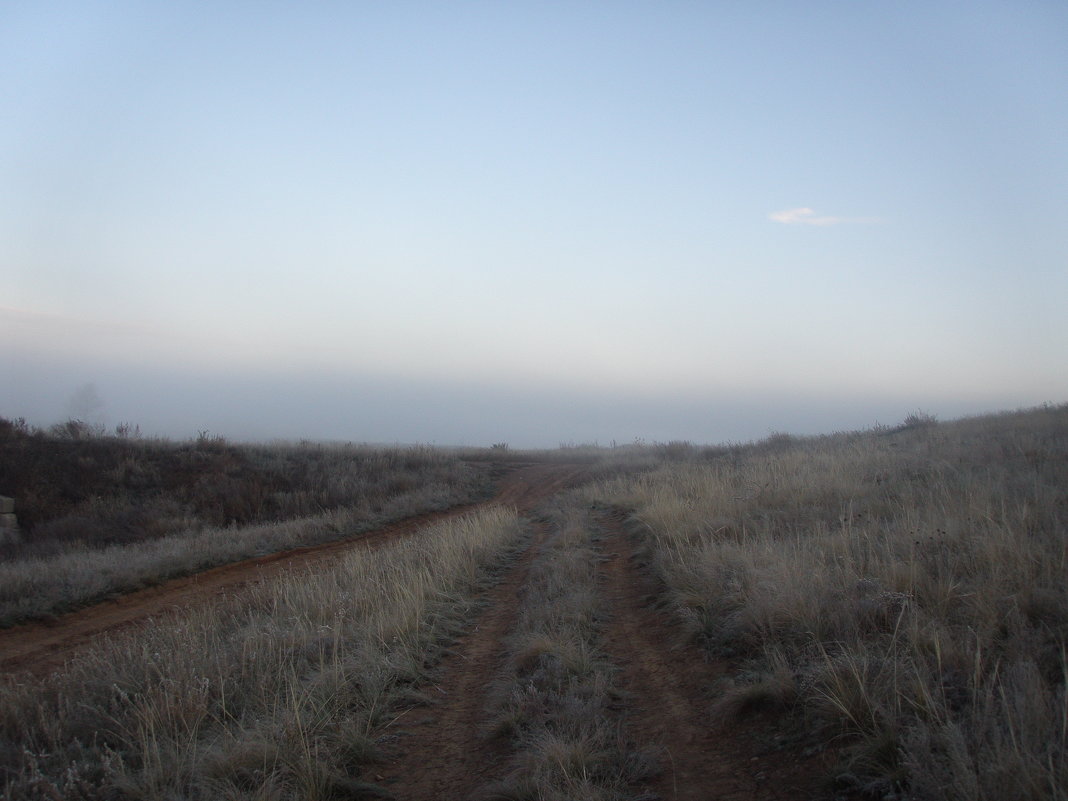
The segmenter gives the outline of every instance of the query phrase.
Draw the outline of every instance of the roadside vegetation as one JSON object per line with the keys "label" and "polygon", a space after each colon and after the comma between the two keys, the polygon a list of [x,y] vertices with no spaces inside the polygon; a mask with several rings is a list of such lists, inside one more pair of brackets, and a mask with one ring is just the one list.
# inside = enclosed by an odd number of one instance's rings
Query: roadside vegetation
{"label": "roadside vegetation", "polygon": [[43,679],[5,677],[0,683],[0,787],[4,798],[145,799],[345,799],[383,796],[369,771],[378,754],[374,733],[418,697],[415,687],[474,610],[480,590],[517,551],[525,536],[514,512],[495,506],[432,526],[410,538],[374,551],[352,551],[335,564],[259,585],[237,599],[223,599],[103,642],[61,671]]}
{"label": "roadside vegetation", "polygon": [[878,798],[971,800],[1067,799],[1068,793],[1068,405],[943,423],[918,412],[897,428],[806,438],[777,435],[757,444],[716,449],[679,447],[654,472],[608,480],[586,490],[588,499],[628,509],[631,533],[641,540],[673,612],[708,656],[731,664],[730,677],[718,685],[718,724],[756,708],[777,708],[803,717],[809,737],[842,750],[837,785]]}
{"label": "roadside vegetation", "polygon": [[344,538],[397,519],[484,498],[489,494],[491,464],[475,464],[450,452],[426,447],[375,448],[366,446],[306,444],[236,445],[206,435],[181,443],[132,437],[127,427],[110,436],[73,421],[45,431],[28,428],[23,422],[0,419],[0,495],[13,496],[21,532],[17,541],[0,545],[0,625],[52,614],[170,578],[249,557]]}
{"label": "roadside vegetation", "polygon": [[383,505],[402,495],[433,497],[433,492],[469,492],[482,475],[452,452],[427,446],[385,448],[361,445],[308,443],[234,444],[205,432],[191,441],[179,442],[130,436],[128,426],[111,436],[73,420],[44,430],[0,418],[0,493],[14,498],[24,542],[6,546],[2,556],[51,556],[73,546],[98,547],[139,542],[199,528],[238,526],[287,520],[345,508],[360,508],[366,515],[380,514]]}

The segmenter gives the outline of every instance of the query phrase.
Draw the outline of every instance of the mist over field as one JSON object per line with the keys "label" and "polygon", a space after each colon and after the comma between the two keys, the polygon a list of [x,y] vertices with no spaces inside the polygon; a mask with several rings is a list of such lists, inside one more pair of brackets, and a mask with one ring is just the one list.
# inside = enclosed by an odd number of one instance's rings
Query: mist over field
{"label": "mist over field", "polygon": [[[996,408],[1010,408],[1019,401],[1011,395],[964,402],[916,393],[894,397],[809,396],[793,393],[726,391],[717,396],[697,397],[582,391],[567,388],[433,380],[383,374],[349,375],[312,370],[290,372],[176,369],[165,365],[134,367],[39,357],[32,362],[0,359],[0,369],[10,380],[0,387],[0,406],[13,416],[24,415],[38,425],[79,416],[112,428],[119,423],[139,424],[143,433],[185,439],[204,431],[241,440],[299,439],[484,446],[503,441],[514,447],[547,448],[573,444],[689,441],[710,443],[758,440],[777,430],[800,434],[864,428],[876,423],[895,424],[917,408],[948,418]],[[87,388],[98,401],[91,410],[77,404]]]}

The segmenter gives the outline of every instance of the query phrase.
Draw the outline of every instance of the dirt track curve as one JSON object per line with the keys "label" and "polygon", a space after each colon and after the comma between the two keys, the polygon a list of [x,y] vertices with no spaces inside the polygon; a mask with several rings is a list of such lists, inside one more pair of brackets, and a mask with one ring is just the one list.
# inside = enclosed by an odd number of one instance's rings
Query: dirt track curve
{"label": "dirt track curve", "polygon": [[496,496],[487,502],[456,506],[447,510],[419,515],[346,539],[315,546],[302,547],[225,565],[192,575],[175,579],[42,622],[27,623],[0,631],[0,672],[12,673],[26,671],[40,675],[60,667],[81,648],[102,635],[138,625],[149,618],[190,607],[202,599],[239,591],[241,587],[266,580],[284,571],[330,560],[355,547],[377,547],[394,540],[408,536],[431,524],[483,507],[496,504],[515,507],[521,512],[528,511],[553,494],[582,480],[584,469],[577,465],[536,464],[515,467],[503,475]]}
{"label": "dirt track curve", "polygon": [[[641,751],[658,753],[661,771],[645,784],[632,787],[635,798],[669,801],[798,801],[832,797],[821,781],[830,767],[829,753],[806,754],[807,749],[782,745],[785,721],[776,711],[760,712],[736,721],[714,722],[709,691],[728,666],[708,661],[685,637],[670,612],[658,607],[659,587],[637,557],[634,540],[625,533],[622,513],[598,514],[599,590],[607,611],[600,639],[604,653],[618,669],[618,683],[624,694],[617,722],[622,740]],[[484,598],[483,609],[440,664],[434,684],[420,688],[434,703],[409,708],[384,728],[382,761],[370,768],[369,777],[398,801],[464,801],[487,798],[486,790],[507,771],[514,755],[507,739],[493,736],[490,695],[507,662],[506,639],[518,619],[519,600],[529,580],[530,569],[549,536],[549,524],[535,519],[533,536],[519,557]],[[527,514],[561,490],[582,483],[589,474],[581,465],[530,464],[513,467],[501,477],[497,495],[491,500],[415,517],[346,540],[274,554],[217,568],[66,615],[49,624],[28,624],[0,632],[0,672],[28,671],[38,675],[59,666],[100,635],[140,625],[147,619],[271,578],[285,570],[330,560],[355,547],[376,547],[419,531],[431,523],[491,504],[504,504]]]}

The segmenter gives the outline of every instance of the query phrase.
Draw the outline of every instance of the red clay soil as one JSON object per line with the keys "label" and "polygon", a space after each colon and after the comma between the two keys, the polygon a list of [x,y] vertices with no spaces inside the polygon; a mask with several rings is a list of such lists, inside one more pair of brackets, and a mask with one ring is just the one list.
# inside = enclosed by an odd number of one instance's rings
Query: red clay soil
{"label": "red clay soil", "polygon": [[42,622],[27,623],[0,631],[0,672],[28,672],[41,675],[60,667],[80,649],[102,635],[138,625],[150,618],[182,610],[204,599],[240,591],[242,587],[269,579],[285,571],[332,559],[355,547],[375,547],[412,534],[433,523],[493,504],[511,505],[523,513],[565,487],[581,482],[584,471],[580,465],[535,464],[510,467],[502,477],[495,498],[484,503],[461,505],[447,510],[419,515],[354,537],[321,545],[298,548],[229,564],[189,576],[175,579]]}
{"label": "red clay soil", "polygon": [[603,644],[607,653],[621,669],[620,685],[625,692],[624,726],[629,741],[659,751],[662,773],[646,788],[664,801],[754,801],[759,800],[798,801],[827,797],[827,791],[821,786],[828,767],[826,754],[805,758],[798,754],[768,748],[778,724],[773,713],[759,715],[728,724],[715,725],[710,714],[709,688],[726,671],[726,664],[706,661],[695,647],[684,643],[680,629],[665,612],[652,608],[658,590],[652,577],[636,564],[633,544],[624,532],[620,515],[607,515],[603,521],[607,529],[600,546],[606,558],[600,580],[612,613]]}
{"label": "red clay soil", "polygon": [[486,596],[487,608],[475,622],[473,627],[441,665],[442,681],[426,690],[435,700],[434,706],[411,709],[387,727],[386,734],[395,734],[394,742],[386,751],[384,764],[375,772],[375,780],[399,801],[461,801],[470,797],[474,789],[502,776],[511,752],[506,742],[488,738],[490,720],[487,710],[489,689],[504,667],[507,654],[503,641],[516,623],[518,612],[518,589],[524,585],[532,562],[546,538],[546,528],[539,526],[535,537],[512,568]]}

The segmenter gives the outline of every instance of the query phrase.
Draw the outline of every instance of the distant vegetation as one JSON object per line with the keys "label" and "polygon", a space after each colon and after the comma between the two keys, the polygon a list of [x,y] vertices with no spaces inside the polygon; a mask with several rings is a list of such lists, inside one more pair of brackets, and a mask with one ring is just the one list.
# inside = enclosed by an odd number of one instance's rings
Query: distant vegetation
{"label": "distant vegetation", "polygon": [[19,521],[28,537],[17,555],[50,555],[64,550],[71,544],[94,546],[121,544],[163,536],[193,527],[243,525],[283,520],[360,505],[371,514],[388,499],[435,485],[457,487],[478,479],[473,470],[448,452],[425,446],[381,448],[366,446],[303,444],[237,445],[203,431],[195,440],[184,442],[105,435],[76,420],[43,431],[0,418],[0,493],[16,498]]}

